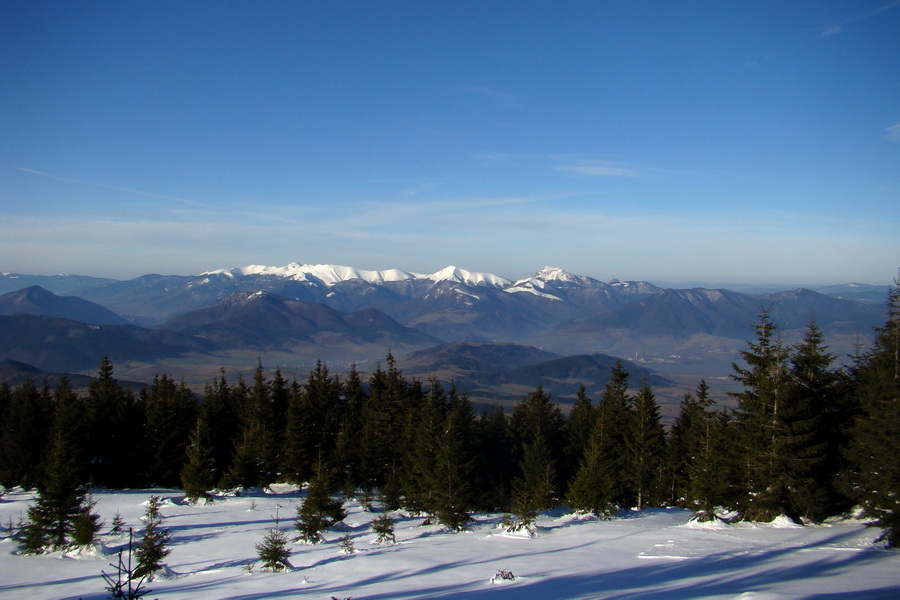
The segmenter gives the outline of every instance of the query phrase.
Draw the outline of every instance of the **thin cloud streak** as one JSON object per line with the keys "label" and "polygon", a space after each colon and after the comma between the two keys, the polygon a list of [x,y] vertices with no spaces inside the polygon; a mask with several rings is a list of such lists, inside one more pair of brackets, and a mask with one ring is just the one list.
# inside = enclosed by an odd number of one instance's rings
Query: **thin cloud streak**
{"label": "thin cloud streak", "polygon": [[639,175],[638,171],[632,167],[624,163],[604,160],[583,160],[572,164],[556,166],[555,170],[593,177],[635,177]]}
{"label": "thin cloud streak", "polygon": [[840,34],[848,26],[856,23],[876,16],[900,5],[900,0],[894,0],[871,10],[855,14],[845,19],[838,24],[827,27],[820,35],[821,38],[829,37]]}
{"label": "thin cloud streak", "polygon": [[107,184],[88,181],[56,175],[42,171],[21,167],[12,167],[13,169],[23,172],[63,182],[72,183],[140,195],[161,199],[174,201],[192,206],[213,210],[215,207],[204,203],[179,197],[142,190]]}
{"label": "thin cloud streak", "polygon": [[900,122],[899,122],[891,126],[886,129],[887,135],[887,139],[894,142],[900,142]]}

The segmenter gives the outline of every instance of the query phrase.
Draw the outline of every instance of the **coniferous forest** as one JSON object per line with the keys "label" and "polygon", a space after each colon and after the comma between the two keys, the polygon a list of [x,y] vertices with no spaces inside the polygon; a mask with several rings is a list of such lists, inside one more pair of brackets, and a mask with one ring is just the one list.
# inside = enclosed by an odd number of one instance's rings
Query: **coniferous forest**
{"label": "coniferous forest", "polygon": [[225,371],[199,395],[164,374],[136,393],[116,381],[113,364],[104,359],[88,391],[76,394],[64,377],[54,389],[35,380],[13,387],[0,385],[0,486],[34,488],[39,493],[23,527],[22,544],[35,552],[92,536],[97,526],[90,499],[90,488],[181,487],[189,500],[204,501],[212,489],[266,486],[275,482],[308,483],[307,500],[298,512],[296,528],[312,542],[320,529],[342,519],[340,496],[353,493],[379,497],[388,508],[404,508],[452,530],[462,530],[474,511],[506,512],[510,529],[528,528],[540,511],[561,505],[607,517],[620,507],[681,506],[697,511],[697,519],[732,518],[767,522],[782,514],[801,523],[817,523],[859,505],[882,532],[881,539],[891,547],[900,543],[900,286],[889,293],[887,320],[870,349],[858,353],[849,366],[837,365],[815,323],[811,323],[801,344],[786,346],[769,314],[763,311],[731,377],[742,386],[728,409],[718,406],[705,380],[684,397],[675,424],[664,428],[653,390],[644,382],[633,382],[618,364],[599,398],[582,393],[566,415],[542,387],[535,388],[507,414],[500,407],[477,414],[466,395],[451,385],[405,378],[391,355],[365,380],[354,370],[339,378],[321,361],[303,381],[286,381],[278,371],[267,379],[261,364],[251,381],[229,379]]}

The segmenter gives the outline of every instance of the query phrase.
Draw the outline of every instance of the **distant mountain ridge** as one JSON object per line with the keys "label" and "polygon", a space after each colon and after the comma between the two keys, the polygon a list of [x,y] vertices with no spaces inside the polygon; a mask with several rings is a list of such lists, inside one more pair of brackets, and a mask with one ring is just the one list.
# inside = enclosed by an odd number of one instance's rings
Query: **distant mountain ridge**
{"label": "distant mountain ridge", "polygon": [[0,297],[0,315],[26,314],[65,318],[86,323],[101,325],[111,325],[126,324],[127,320],[104,307],[75,296],[58,296],[39,286],[31,286],[23,289],[5,294]]}
{"label": "distant mountain ridge", "polygon": [[[573,382],[594,369],[597,355],[630,357],[636,364],[669,364],[684,360],[730,366],[735,350],[753,337],[753,326],[763,309],[769,310],[790,344],[797,340],[808,323],[815,320],[839,353],[861,344],[885,319],[884,304],[874,305],[802,289],[755,294],[708,288],[672,289],[641,281],[601,281],[547,266],[530,277],[514,280],[451,266],[428,275],[395,269],[372,271],[343,266],[292,263],[281,268],[257,265],[184,276],[150,274],[124,281],[69,277],[59,280],[69,290],[74,280],[86,286],[61,298],[28,286],[0,297],[0,313],[18,314],[7,326],[17,331],[18,343],[6,337],[7,346],[0,356],[55,370],[64,352],[85,353],[65,340],[91,340],[93,354],[109,347],[125,357],[207,355],[206,365],[268,358],[271,364],[305,364],[317,358],[348,364],[384,356],[389,349],[400,354],[443,344],[515,343],[562,357],[582,357],[554,365],[548,378]],[[141,331],[84,329],[78,322],[109,326],[99,321],[101,312],[113,322],[124,317],[131,323],[155,327]],[[459,347],[448,364],[480,354],[471,347]],[[11,282],[30,282],[29,276],[0,274],[0,289]],[[839,286],[831,291],[869,293],[869,287]],[[25,327],[21,312],[45,316]],[[124,349],[135,347],[135,338],[150,346],[143,353]],[[57,349],[48,348],[45,339],[52,339]],[[66,325],[50,318],[70,319]],[[41,281],[52,287],[53,277]],[[164,343],[156,336],[170,334]],[[161,344],[162,354],[151,348]],[[525,372],[516,381],[529,379]]]}

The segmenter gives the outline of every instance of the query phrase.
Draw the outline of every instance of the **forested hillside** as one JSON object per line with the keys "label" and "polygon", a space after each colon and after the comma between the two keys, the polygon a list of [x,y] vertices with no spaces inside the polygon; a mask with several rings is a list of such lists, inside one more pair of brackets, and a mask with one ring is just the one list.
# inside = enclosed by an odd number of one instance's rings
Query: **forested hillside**
{"label": "forested hillside", "polygon": [[[320,362],[304,381],[265,377],[261,364],[252,381],[229,380],[225,371],[198,396],[164,374],[136,393],[116,381],[113,364],[105,359],[86,394],[75,394],[65,378],[53,389],[36,381],[0,388],[0,484],[37,489],[49,512],[70,504],[46,526],[57,529],[29,538],[42,543],[67,538],[66,520],[90,510],[83,497],[89,486],[112,488],[158,486],[183,487],[188,497],[201,501],[211,489],[264,486],[277,482],[310,483],[324,498],[357,490],[380,495],[386,506],[417,512],[452,529],[463,529],[471,511],[506,511],[511,529],[528,527],[539,511],[561,505],[606,516],[619,507],[685,506],[707,521],[728,514],[744,520],[769,520],[782,514],[799,522],[818,522],[860,504],[884,531],[888,544],[900,543],[898,440],[900,436],[900,287],[890,292],[889,315],[872,348],[847,369],[836,368],[816,324],[811,324],[802,343],[788,347],[779,340],[777,325],[765,311],[732,374],[743,390],[732,395],[738,408],[729,412],[716,405],[716,391],[700,380],[695,393],[686,394],[672,429],[664,428],[651,385],[630,380],[620,363],[612,368],[608,385],[596,399],[583,392],[567,415],[539,385],[506,414],[499,408],[477,415],[466,395],[453,387],[404,377],[392,355],[365,380],[354,370],[341,379]],[[34,518],[29,527],[45,527]]]}

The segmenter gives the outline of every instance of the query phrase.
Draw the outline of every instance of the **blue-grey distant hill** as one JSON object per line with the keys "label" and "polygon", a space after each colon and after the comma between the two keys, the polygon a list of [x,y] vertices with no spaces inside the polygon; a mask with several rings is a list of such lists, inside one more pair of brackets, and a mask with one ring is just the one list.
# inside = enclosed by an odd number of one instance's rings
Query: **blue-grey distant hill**
{"label": "blue-grey distant hill", "polygon": [[100,305],[75,296],[59,296],[39,286],[31,286],[16,291],[7,293],[0,296],[0,315],[24,314],[63,318],[88,323],[100,325],[114,325],[128,323],[125,318]]}

